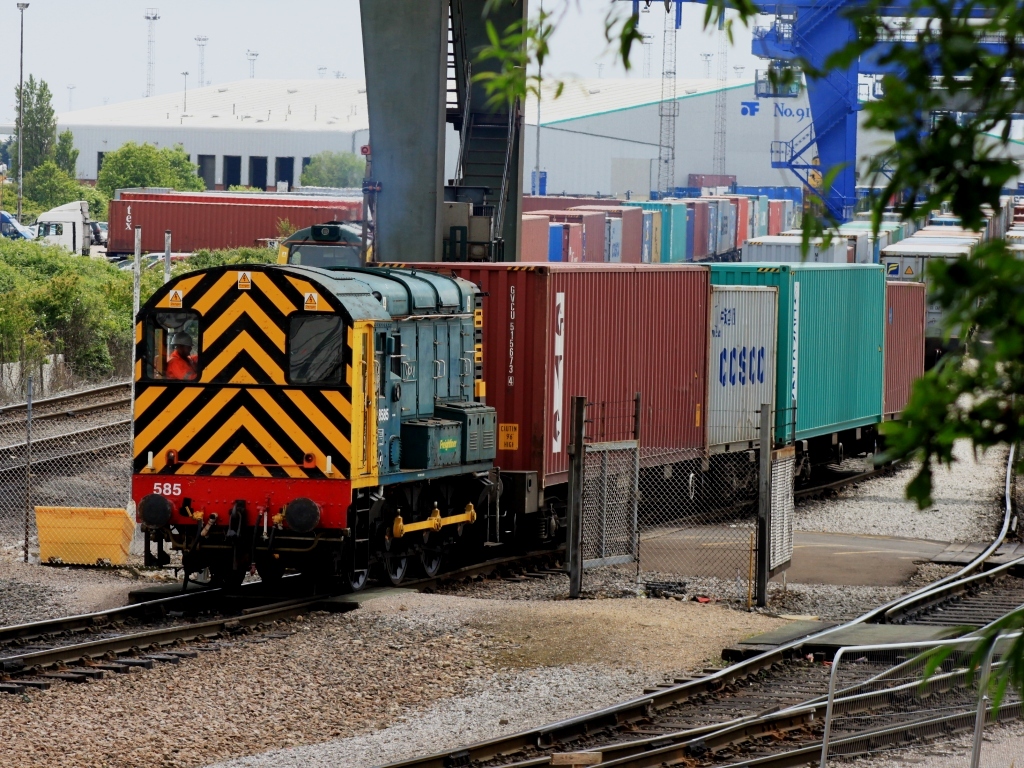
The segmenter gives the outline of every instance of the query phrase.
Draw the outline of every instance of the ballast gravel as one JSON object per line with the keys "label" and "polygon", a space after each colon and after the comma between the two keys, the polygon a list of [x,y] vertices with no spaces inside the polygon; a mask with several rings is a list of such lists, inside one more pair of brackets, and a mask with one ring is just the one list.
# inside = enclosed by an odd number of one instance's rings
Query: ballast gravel
{"label": "ballast gravel", "polygon": [[795,529],[806,531],[880,535],[961,543],[990,541],[1002,522],[1003,489],[1007,454],[1005,447],[994,448],[975,458],[969,441],[959,441],[954,447],[955,462],[949,467],[937,467],[933,474],[933,506],[920,511],[915,503],[905,499],[905,488],[918,469],[916,464],[907,464],[888,476],[878,477],[841,489],[833,498],[800,502],[795,511]]}
{"label": "ballast gravel", "polygon": [[[250,765],[370,765],[380,760],[372,755],[409,755],[520,729],[528,713],[532,723],[548,722],[641,694],[644,685],[699,670],[716,661],[721,648],[784,623],[779,619],[725,610],[717,605],[632,600],[520,602],[510,611],[508,602],[402,592],[366,602],[359,610],[345,614],[317,614],[257,632],[210,642],[197,658],[78,685],[63,684],[18,696],[0,695],[0,722],[4,723],[0,765],[37,766],[192,768],[273,750],[302,747],[291,764],[278,752],[256,758]],[[358,753],[345,739],[362,737]]]}

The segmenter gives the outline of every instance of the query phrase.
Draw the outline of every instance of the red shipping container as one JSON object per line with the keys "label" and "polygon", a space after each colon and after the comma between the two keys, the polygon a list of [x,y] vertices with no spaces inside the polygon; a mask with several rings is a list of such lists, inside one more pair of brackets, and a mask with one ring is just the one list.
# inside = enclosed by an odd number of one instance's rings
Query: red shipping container
{"label": "red shipping container", "polygon": [[201,249],[218,249],[259,246],[259,240],[278,237],[278,221],[287,220],[296,229],[334,220],[353,221],[353,211],[344,203],[323,206],[261,205],[244,205],[227,203],[120,200],[110,202],[108,215],[109,227],[108,255],[133,253],[134,249],[134,227],[142,227],[142,250],[148,252],[163,251],[165,230],[172,230],[172,248],[177,252],[190,252]]}
{"label": "red shipping container", "polygon": [[736,204],[736,237],[735,248],[740,249],[749,236],[750,216],[750,199],[745,196],[731,196],[725,196]]}
{"label": "red shipping container", "polygon": [[769,200],[768,221],[768,235],[772,236],[780,234],[783,229],[785,201],[781,200]]}
{"label": "red shipping container", "polygon": [[688,187],[729,187],[736,184],[736,176],[730,175],[700,174],[689,174],[688,183]]}
{"label": "red shipping container", "polygon": [[487,403],[498,410],[499,438],[497,465],[508,471],[537,471],[543,487],[567,482],[570,408],[572,396],[586,396],[590,402],[608,404],[604,412],[596,407],[589,415],[588,434],[595,440],[629,439],[632,429],[632,400],[638,391],[642,397],[641,440],[643,446],[668,449],[678,457],[697,457],[705,452],[705,411],[709,298],[709,271],[695,265],[555,264],[525,267],[508,264],[439,263],[416,265],[420,268],[452,273],[478,284],[484,293],[484,369]]}
{"label": "red shipping container", "polygon": [[352,221],[361,219],[362,198],[299,195],[275,193],[238,193],[213,191],[203,192],[146,192],[127,190],[120,190],[118,196],[118,200],[137,200],[171,202],[198,202],[249,205],[282,205],[306,207],[335,207],[340,206],[351,212],[351,217],[343,220]]}
{"label": "red shipping container", "polygon": [[547,262],[549,257],[550,235],[549,219],[546,215],[522,215],[522,227],[520,257],[521,262]]}
{"label": "red shipping container", "polygon": [[585,205],[576,207],[571,210],[604,212],[608,218],[620,218],[622,222],[622,246],[621,263],[641,264],[643,232],[643,209],[638,207]]}
{"label": "red shipping container", "polygon": [[584,240],[583,233],[584,229],[582,224],[564,223],[562,261],[566,263],[582,263],[584,260]]}
{"label": "red shipping container", "polygon": [[603,212],[595,211],[590,212],[580,211],[545,210],[535,212],[549,217],[551,223],[572,223],[582,225],[582,240],[579,261],[590,263],[601,263],[605,262],[606,216]]}
{"label": "red shipping container", "polygon": [[522,213],[532,213],[541,211],[564,210],[583,205],[591,205],[612,206],[621,205],[621,201],[611,198],[582,197],[578,196],[532,196],[524,195],[522,199]]}
{"label": "red shipping container", "polygon": [[898,418],[908,401],[912,383],[924,374],[925,350],[926,288],[924,283],[904,281],[888,281],[886,285],[885,350],[884,354],[885,378],[883,417],[887,420]]}

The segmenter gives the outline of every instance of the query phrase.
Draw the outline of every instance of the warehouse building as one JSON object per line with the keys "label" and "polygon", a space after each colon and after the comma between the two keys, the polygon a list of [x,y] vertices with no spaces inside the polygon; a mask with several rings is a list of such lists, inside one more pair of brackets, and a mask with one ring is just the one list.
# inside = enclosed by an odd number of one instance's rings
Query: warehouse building
{"label": "warehouse building", "polygon": [[181,144],[193,159],[209,189],[225,189],[233,185],[274,188],[279,181],[295,186],[309,157],[325,150],[356,152],[368,141],[368,121],[364,83],[360,80],[338,79],[300,80],[264,80],[250,79],[59,114],[59,130],[71,129],[80,152],[76,174],[81,180],[95,181],[105,153],[116,149],[127,142],[150,143],[160,147]]}

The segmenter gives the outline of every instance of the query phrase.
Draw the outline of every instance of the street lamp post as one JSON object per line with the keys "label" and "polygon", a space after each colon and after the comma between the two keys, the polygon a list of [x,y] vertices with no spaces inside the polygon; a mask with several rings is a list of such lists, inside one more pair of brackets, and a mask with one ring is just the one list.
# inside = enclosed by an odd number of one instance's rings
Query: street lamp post
{"label": "street lamp post", "polygon": [[190,72],[184,71],[180,74],[182,74],[184,78],[184,87],[182,114],[187,113],[187,78]]}
{"label": "street lamp post", "polygon": [[20,43],[19,68],[18,115],[18,184],[17,217],[20,223],[22,219],[23,179],[23,146],[24,142],[23,127],[23,61],[24,39],[24,10],[29,7],[29,2],[20,2],[16,4],[20,12]]}

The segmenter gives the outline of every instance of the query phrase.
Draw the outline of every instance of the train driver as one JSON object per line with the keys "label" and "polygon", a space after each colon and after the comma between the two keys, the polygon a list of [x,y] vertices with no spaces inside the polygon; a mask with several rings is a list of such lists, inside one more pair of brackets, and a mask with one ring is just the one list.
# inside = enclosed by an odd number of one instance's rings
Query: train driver
{"label": "train driver", "polygon": [[172,353],[167,357],[166,368],[166,378],[174,380],[194,380],[198,378],[197,355],[192,355],[193,341],[188,333],[179,330],[171,339]]}

